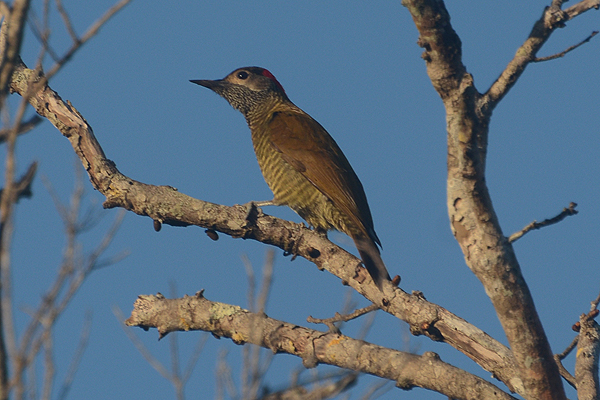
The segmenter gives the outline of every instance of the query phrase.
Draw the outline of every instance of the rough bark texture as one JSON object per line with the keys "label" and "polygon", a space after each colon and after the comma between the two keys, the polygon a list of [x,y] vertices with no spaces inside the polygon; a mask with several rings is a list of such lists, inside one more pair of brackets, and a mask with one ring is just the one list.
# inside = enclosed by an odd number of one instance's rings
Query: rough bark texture
{"label": "rough bark texture", "polygon": [[432,84],[444,102],[447,115],[448,160],[447,201],[452,230],[463,252],[467,265],[481,281],[494,306],[514,354],[520,379],[525,389],[524,397],[534,399],[565,399],[564,389],[547,339],[512,246],[502,232],[485,182],[485,170],[489,123],[493,109],[515,83],[553,31],[581,10],[578,6],[562,12],[560,2],[547,8],[534,26],[529,36],[505,70],[484,96],[475,89],[473,78],[462,63],[460,39],[452,28],[449,15],[442,0],[404,0],[403,4],[409,9],[420,35],[418,44],[425,49],[423,55]]}
{"label": "rough bark texture", "polygon": [[600,327],[595,321],[584,314],[580,319],[580,330],[577,348],[575,372],[575,377],[577,388],[578,400],[595,400],[599,398],[600,383],[598,378],[598,374],[600,351]]}
{"label": "rough bark texture", "polygon": [[[480,94],[462,62],[460,41],[451,26],[442,1],[405,1],[421,34],[419,44],[425,48],[424,57],[430,79],[446,105],[449,154],[448,163],[448,207],[454,234],[463,251],[468,265],[484,284],[506,332],[512,351],[477,328],[441,307],[426,301],[421,293],[408,294],[397,288],[382,294],[360,264],[360,260],[334,245],[321,235],[302,226],[266,215],[259,210],[242,206],[228,207],[191,198],[168,186],[155,186],[138,182],[121,174],[111,160],[107,159],[90,126],[72,105],[42,82],[31,85],[36,79],[35,72],[20,64],[12,75],[11,90],[25,96],[40,115],[46,118],[68,139],[87,172],[94,187],[106,197],[105,208],[120,207],[153,219],[157,230],[163,223],[175,226],[195,225],[208,229],[211,237],[220,232],[236,238],[252,239],[279,247],[288,253],[303,257],[334,274],[385,311],[409,323],[412,333],[448,343],[475,361],[514,391],[527,398],[564,399],[564,394],[556,366],[511,245],[500,229],[485,183],[485,165],[489,119],[493,109],[515,82],[554,28],[565,20],[588,9],[599,2],[584,1],[564,11],[547,11],[533,29],[532,34],[500,77],[486,94]],[[356,359],[344,359],[343,366],[396,380],[400,387],[423,386],[455,398],[511,398],[492,385],[477,381],[463,371],[457,380],[438,387],[436,383],[418,380],[431,376],[444,377],[450,370],[433,355],[419,360],[362,342],[358,345],[344,336],[313,331],[257,316],[235,307],[208,302],[214,309],[207,314],[219,325],[197,326],[240,342],[250,342],[301,356],[308,366],[318,361],[341,366],[342,352],[333,356],[328,353],[329,348],[351,343]],[[190,329],[206,311],[190,309],[191,305],[206,306],[206,300],[199,296],[170,303],[164,298],[152,305],[143,297],[137,309],[160,304],[166,315],[137,320],[136,324],[144,327],[155,326],[164,334],[171,330]],[[247,330],[258,322],[262,333],[255,337]],[[272,338],[266,331],[276,335],[284,331],[289,336]],[[473,385],[476,395],[468,397],[468,385]],[[189,318],[180,319],[181,306]],[[483,397],[481,388],[492,390]],[[226,324],[242,323],[237,329]],[[397,368],[388,375],[387,368]]]}
{"label": "rough bark texture", "polygon": [[[440,306],[427,302],[421,293],[409,294],[397,288],[384,300],[380,291],[372,282],[360,264],[360,260],[330,242],[323,236],[298,224],[265,215],[255,210],[248,215],[248,208],[241,206],[229,207],[206,202],[189,197],[168,186],[154,186],[135,181],[121,174],[112,161],[108,160],[86,121],[69,102],[65,102],[48,86],[44,85],[35,89],[29,100],[39,114],[49,120],[70,142],[83,164],[94,187],[107,197],[104,207],[121,207],[159,222],[176,226],[194,225],[221,232],[236,238],[252,239],[276,246],[287,252],[301,256],[334,274],[385,311],[409,323],[413,334],[423,334],[437,341],[444,341],[465,354],[507,385],[512,391],[522,394],[523,388],[516,372],[514,358],[509,349],[479,329]],[[12,90],[20,94],[26,94],[30,80],[35,72],[21,65],[13,75]]]}
{"label": "rough bark texture", "polygon": [[279,321],[262,314],[252,313],[237,306],[209,301],[201,293],[179,299],[167,299],[162,296],[140,296],[136,302],[131,317],[126,321],[127,325],[145,328],[156,327],[162,337],[173,331],[204,330],[216,335],[230,338],[237,344],[250,343],[270,349],[275,353],[283,352],[301,357],[306,368],[311,368],[323,363],[374,375],[395,381],[397,386],[407,390],[416,386],[436,391],[451,398],[462,399],[515,399],[489,382],[441,361],[437,354],[428,352],[421,356],[389,349],[333,332],[322,332]]}

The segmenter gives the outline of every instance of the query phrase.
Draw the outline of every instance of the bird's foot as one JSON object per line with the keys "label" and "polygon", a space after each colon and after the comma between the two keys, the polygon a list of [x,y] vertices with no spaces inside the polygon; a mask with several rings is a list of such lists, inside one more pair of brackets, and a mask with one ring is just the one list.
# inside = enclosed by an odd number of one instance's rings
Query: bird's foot
{"label": "bird's foot", "polygon": [[251,201],[242,205],[246,210],[246,215],[245,219],[248,221],[252,221],[255,220],[258,214],[258,208],[261,207],[265,206],[276,205],[273,199],[268,201]]}
{"label": "bird's foot", "polygon": [[274,206],[276,206],[277,205],[274,200],[260,201],[251,201],[247,203],[246,204],[246,205],[250,204],[254,204],[255,207]]}
{"label": "bird's foot", "polygon": [[315,227],[313,228],[314,232],[315,232],[321,236],[322,236],[327,239],[328,239],[328,230],[324,228],[320,227]]}

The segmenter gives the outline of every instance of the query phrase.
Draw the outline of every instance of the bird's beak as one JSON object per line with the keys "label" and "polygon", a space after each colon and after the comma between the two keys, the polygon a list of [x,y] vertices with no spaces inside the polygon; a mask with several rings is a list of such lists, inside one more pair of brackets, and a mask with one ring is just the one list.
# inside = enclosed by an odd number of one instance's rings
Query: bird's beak
{"label": "bird's beak", "polygon": [[225,85],[223,85],[223,80],[190,80],[190,82],[203,86],[212,90],[215,91],[219,88],[221,88]]}

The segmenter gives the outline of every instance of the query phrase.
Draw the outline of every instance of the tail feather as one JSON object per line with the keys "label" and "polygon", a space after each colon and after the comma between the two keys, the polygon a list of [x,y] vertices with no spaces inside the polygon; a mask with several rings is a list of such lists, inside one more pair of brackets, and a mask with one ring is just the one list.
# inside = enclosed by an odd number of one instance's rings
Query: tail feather
{"label": "tail feather", "polygon": [[383,291],[383,282],[392,280],[382,259],[378,248],[373,240],[367,237],[361,236],[352,237],[358,250],[364,265],[379,289]]}

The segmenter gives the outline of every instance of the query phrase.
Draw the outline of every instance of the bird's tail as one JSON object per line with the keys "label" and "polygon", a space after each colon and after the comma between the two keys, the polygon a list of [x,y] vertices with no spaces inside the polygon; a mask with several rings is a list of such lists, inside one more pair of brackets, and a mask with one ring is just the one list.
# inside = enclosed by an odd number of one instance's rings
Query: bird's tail
{"label": "bird's tail", "polygon": [[357,235],[353,239],[358,250],[364,265],[379,289],[383,291],[383,282],[391,280],[390,276],[382,259],[379,250],[373,240],[367,236]]}

